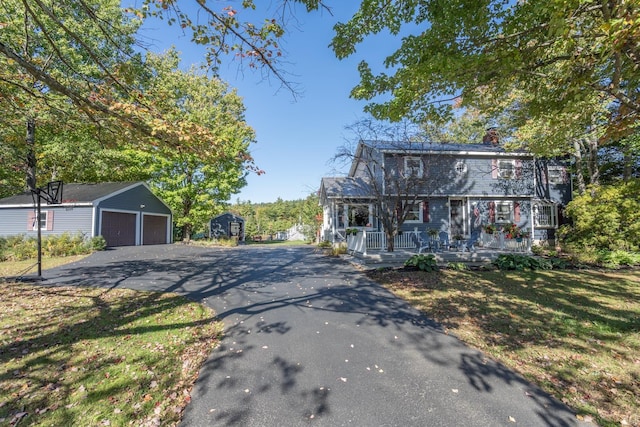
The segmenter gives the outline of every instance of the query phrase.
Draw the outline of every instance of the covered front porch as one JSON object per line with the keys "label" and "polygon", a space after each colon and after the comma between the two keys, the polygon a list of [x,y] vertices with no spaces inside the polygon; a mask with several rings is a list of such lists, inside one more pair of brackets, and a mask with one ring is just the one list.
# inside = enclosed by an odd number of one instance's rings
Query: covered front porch
{"label": "covered front porch", "polygon": [[445,264],[451,262],[480,263],[489,263],[504,253],[531,253],[532,238],[506,239],[505,233],[499,232],[492,234],[482,233],[471,248],[469,238],[453,242],[444,241],[434,237],[428,242],[421,241],[418,232],[405,232],[394,237],[394,252],[388,252],[385,232],[377,232],[362,230],[354,234],[347,235],[347,253],[367,264],[400,264],[413,255],[420,253],[430,253],[434,255],[439,264]]}

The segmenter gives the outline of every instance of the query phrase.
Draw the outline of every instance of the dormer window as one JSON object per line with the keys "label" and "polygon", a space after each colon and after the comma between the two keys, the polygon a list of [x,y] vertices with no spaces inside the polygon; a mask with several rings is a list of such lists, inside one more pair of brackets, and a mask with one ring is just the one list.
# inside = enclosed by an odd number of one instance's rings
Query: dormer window
{"label": "dormer window", "polygon": [[422,178],[423,174],[423,165],[421,157],[404,157],[404,173],[406,177],[411,177]]}

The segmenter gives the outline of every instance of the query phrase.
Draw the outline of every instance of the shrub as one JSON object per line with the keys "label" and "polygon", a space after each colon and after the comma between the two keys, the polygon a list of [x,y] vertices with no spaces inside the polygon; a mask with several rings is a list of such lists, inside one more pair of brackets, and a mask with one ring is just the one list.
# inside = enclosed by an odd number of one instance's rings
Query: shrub
{"label": "shrub", "polygon": [[106,241],[104,237],[100,235],[101,236],[96,236],[92,238],[89,242],[89,245],[92,251],[102,251],[106,249]]}
{"label": "shrub", "polygon": [[[104,250],[106,247],[106,242],[102,236],[98,236],[91,239],[87,239],[85,234],[81,233],[72,234],[64,233],[60,236],[47,236],[42,238],[42,255],[46,257],[57,257],[91,253],[96,250]],[[5,238],[0,241],[0,259],[4,261],[19,261],[37,258],[38,254],[37,249],[37,239],[34,237],[28,237],[24,235],[18,235]]]}
{"label": "shrub", "polygon": [[640,264],[640,254],[636,253],[632,253],[621,250],[617,250],[613,251],[600,251],[598,254],[598,263],[605,267],[610,268],[617,268],[623,265],[631,266]]}
{"label": "shrub", "polygon": [[323,249],[327,249],[332,247],[332,243],[330,241],[326,241],[326,240],[319,243],[318,242],[318,247]]}
{"label": "shrub", "polygon": [[438,271],[439,269],[437,262],[433,254],[417,254],[410,257],[404,264],[406,266],[411,266],[416,267],[420,270],[429,272],[434,271]]}
{"label": "shrub", "polygon": [[220,238],[214,239],[214,243],[217,245],[221,246],[230,247],[237,246],[238,244],[238,239],[234,237],[222,236],[218,237]]}
{"label": "shrub", "polygon": [[346,254],[347,252],[347,246],[344,244],[340,244],[336,246],[332,246],[331,251],[331,255],[334,256],[338,256],[342,254]]}
{"label": "shrub", "polygon": [[501,270],[515,270],[522,271],[526,269],[538,270],[540,269],[545,270],[549,270],[553,268],[553,263],[547,259],[541,259],[525,255],[515,254],[501,254],[492,264]]}
{"label": "shrub", "polygon": [[633,179],[626,182],[622,182],[604,186],[591,186],[584,194],[577,196],[568,205],[565,212],[573,221],[572,226],[564,226],[560,231],[563,239],[580,247],[590,246],[600,250],[617,250],[622,249],[632,251],[637,250],[640,246],[640,200],[637,196],[640,191],[640,179]]}
{"label": "shrub", "polygon": [[453,270],[458,271],[462,271],[469,270],[469,268],[467,264],[462,262],[451,262],[447,264],[447,268]]}

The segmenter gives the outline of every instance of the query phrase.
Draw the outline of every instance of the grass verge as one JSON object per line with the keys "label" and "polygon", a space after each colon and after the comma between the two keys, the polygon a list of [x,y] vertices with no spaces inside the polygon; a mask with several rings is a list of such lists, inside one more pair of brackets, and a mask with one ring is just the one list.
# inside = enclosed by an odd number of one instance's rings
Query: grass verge
{"label": "grass verge", "polygon": [[580,418],[592,419],[602,426],[640,426],[640,303],[640,270],[596,271],[473,272],[447,270],[429,273],[404,269],[370,271],[370,276],[441,324],[451,333],[470,345],[483,351],[521,374],[573,408]]}
{"label": "grass verge", "polygon": [[[8,261],[0,262],[0,277],[9,277],[27,274],[37,274],[37,261],[33,259],[28,260],[20,261]],[[42,269],[44,270],[66,264],[80,260],[88,256],[89,255],[73,255],[75,256],[59,257],[42,257]]]}
{"label": "grass verge", "polygon": [[88,425],[99,426],[132,425],[141,426],[176,425],[184,408],[190,399],[190,391],[201,365],[213,348],[221,331],[221,325],[214,321],[212,310],[177,295],[130,291],[122,289],[65,288],[40,287],[17,283],[0,284],[0,365],[0,425]]}

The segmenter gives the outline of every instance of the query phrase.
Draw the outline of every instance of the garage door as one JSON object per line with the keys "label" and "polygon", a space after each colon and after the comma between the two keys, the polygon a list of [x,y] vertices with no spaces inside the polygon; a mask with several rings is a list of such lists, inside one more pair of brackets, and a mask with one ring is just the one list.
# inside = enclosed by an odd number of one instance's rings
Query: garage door
{"label": "garage door", "polygon": [[166,244],[167,242],[167,216],[147,215],[143,215],[143,245]]}
{"label": "garage door", "polygon": [[115,212],[104,212],[103,210],[102,216],[101,235],[105,238],[107,246],[113,247],[116,246],[133,246],[136,242],[136,215],[134,214]]}

